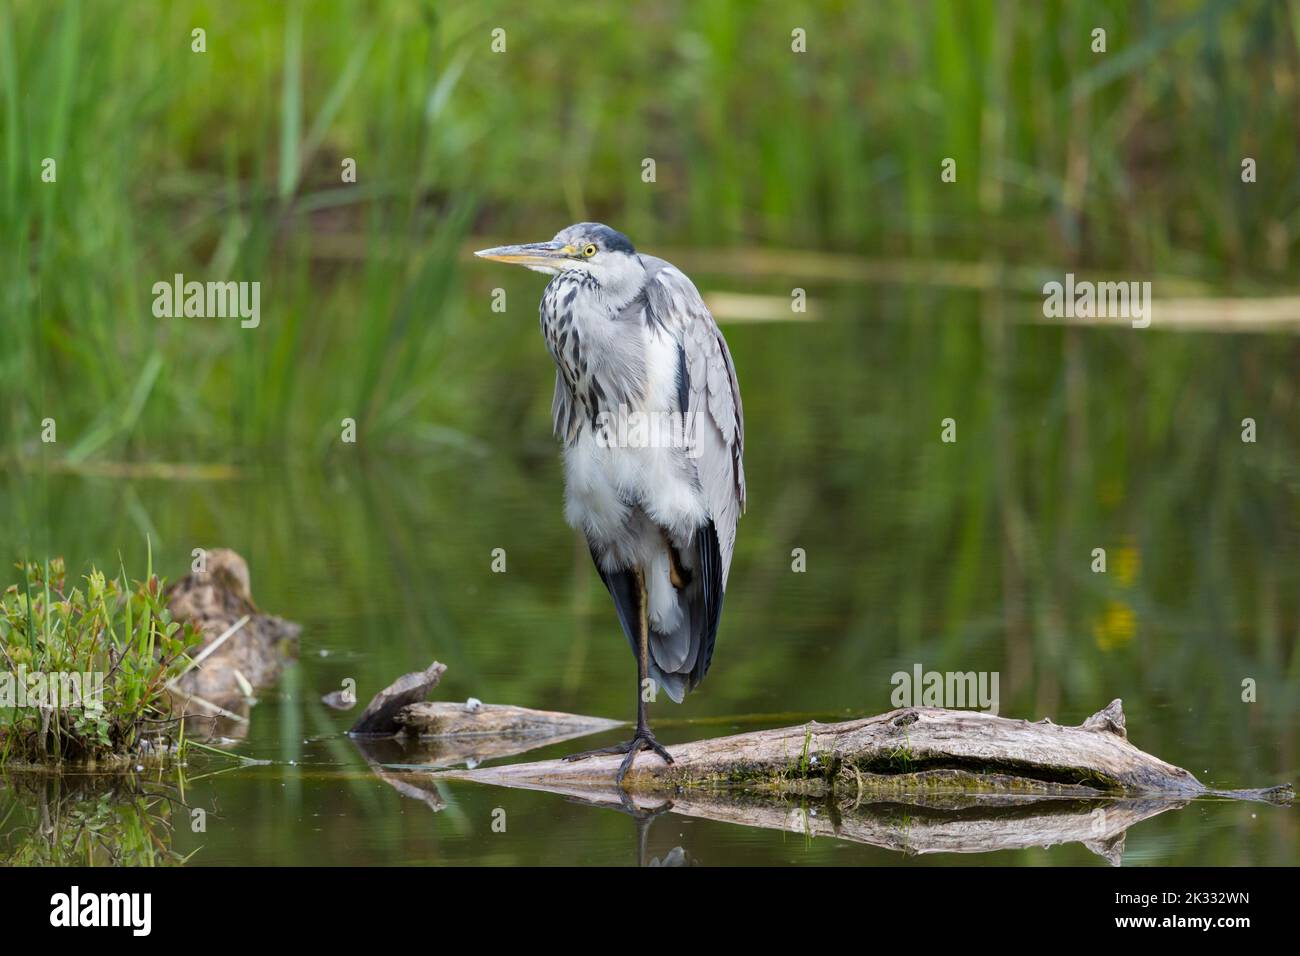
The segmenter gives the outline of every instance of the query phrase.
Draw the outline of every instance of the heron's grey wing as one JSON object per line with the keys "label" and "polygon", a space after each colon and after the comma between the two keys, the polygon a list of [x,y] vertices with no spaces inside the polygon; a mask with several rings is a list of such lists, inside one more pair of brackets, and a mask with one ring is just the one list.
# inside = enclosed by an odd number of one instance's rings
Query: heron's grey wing
{"label": "heron's grey wing", "polygon": [[684,274],[666,262],[643,256],[651,275],[646,291],[648,320],[659,324],[678,339],[682,368],[679,372],[679,390],[686,395],[687,405],[682,410],[693,430],[695,462],[706,505],[716,530],[722,563],[721,576],[725,587],[734,547],[737,522],[744,509],[746,496],[743,462],[744,427],[742,403],[734,365],[726,342],[693,283]]}
{"label": "heron's grey wing", "polygon": [[[704,677],[711,662],[735,540],[737,522],[746,502],[743,468],[743,412],[734,366],[726,342],[696,289],[685,275],[662,260],[644,257],[650,274],[646,289],[647,320],[676,338],[679,347],[678,393],[692,441],[691,452],[710,521],[695,531],[689,561],[693,579],[679,594],[684,629],[689,629],[689,649],[681,672],[687,675],[688,688],[696,686]],[[674,644],[683,635],[664,635]]]}

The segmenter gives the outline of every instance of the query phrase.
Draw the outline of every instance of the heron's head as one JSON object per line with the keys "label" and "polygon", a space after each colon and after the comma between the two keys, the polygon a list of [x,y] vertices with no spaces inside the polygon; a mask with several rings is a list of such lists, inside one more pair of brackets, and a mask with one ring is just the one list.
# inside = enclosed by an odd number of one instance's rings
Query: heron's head
{"label": "heron's head", "polygon": [[492,260],[522,265],[535,271],[551,274],[582,270],[604,287],[619,287],[644,274],[644,268],[631,243],[625,235],[605,225],[597,223],[579,223],[563,229],[550,241],[497,247],[478,251],[475,256]]}

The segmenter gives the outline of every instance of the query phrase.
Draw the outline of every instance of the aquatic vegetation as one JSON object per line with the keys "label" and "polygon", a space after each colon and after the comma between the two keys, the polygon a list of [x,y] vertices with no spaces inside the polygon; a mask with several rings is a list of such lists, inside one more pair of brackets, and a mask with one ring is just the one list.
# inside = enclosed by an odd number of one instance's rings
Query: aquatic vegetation
{"label": "aquatic vegetation", "polygon": [[192,626],[173,621],[166,607],[163,581],[153,573],[151,560],[143,580],[129,582],[124,569],[114,578],[93,567],[78,584],[70,584],[62,557],[43,562],[20,562],[21,581],[6,588],[0,600],[0,763],[36,763],[93,762],[139,756],[155,750],[160,736],[171,727],[166,686],[188,663],[187,649],[199,639]]}
{"label": "aquatic vegetation", "polygon": [[150,866],[179,865],[189,858],[171,848],[177,821],[185,822],[185,806],[177,798],[176,787],[141,780],[134,775],[43,775],[23,774],[0,778],[0,866]]}

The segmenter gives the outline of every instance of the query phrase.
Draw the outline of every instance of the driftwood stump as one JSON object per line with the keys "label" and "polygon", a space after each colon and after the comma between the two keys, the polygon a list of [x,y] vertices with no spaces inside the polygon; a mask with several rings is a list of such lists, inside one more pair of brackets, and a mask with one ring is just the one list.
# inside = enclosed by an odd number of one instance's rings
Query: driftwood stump
{"label": "driftwood stump", "polygon": [[355,735],[393,734],[401,729],[396,720],[397,715],[404,707],[425,700],[431,690],[438,684],[446,669],[444,664],[434,660],[425,670],[408,673],[376,694],[350,729],[349,733]]}

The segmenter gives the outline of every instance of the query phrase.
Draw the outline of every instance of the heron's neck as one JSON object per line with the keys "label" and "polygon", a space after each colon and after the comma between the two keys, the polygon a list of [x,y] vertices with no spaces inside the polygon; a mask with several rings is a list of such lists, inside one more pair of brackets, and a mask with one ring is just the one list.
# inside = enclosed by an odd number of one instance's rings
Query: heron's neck
{"label": "heron's neck", "polygon": [[640,288],[611,288],[585,273],[573,272],[557,276],[545,289],[540,314],[543,336],[564,382],[587,418],[600,411],[617,411],[619,404],[634,405],[643,393],[645,369],[641,333],[628,325],[639,320],[624,313],[640,292]]}

